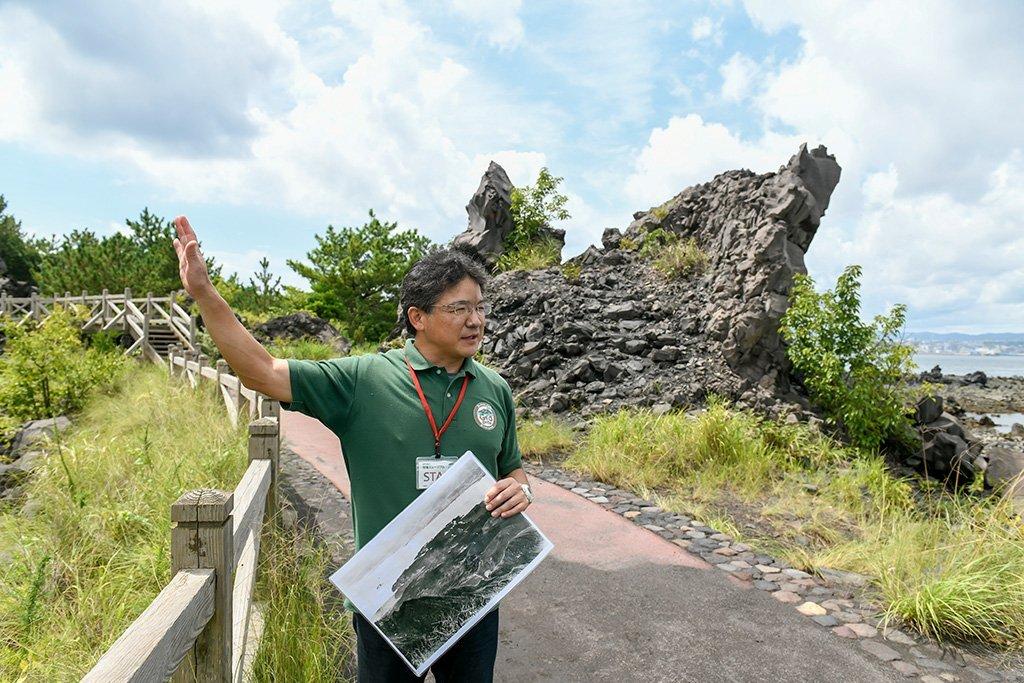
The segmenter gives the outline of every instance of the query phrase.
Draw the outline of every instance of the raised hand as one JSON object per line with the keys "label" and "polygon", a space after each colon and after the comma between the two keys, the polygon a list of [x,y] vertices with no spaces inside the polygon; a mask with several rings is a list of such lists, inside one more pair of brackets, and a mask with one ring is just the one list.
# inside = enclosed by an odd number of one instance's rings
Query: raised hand
{"label": "raised hand", "polygon": [[205,261],[199,249],[199,245],[196,235],[185,216],[179,216],[173,220],[178,236],[174,238],[173,243],[179,262],[179,273],[183,286],[192,298],[197,300],[202,296],[214,290],[207,270]]}

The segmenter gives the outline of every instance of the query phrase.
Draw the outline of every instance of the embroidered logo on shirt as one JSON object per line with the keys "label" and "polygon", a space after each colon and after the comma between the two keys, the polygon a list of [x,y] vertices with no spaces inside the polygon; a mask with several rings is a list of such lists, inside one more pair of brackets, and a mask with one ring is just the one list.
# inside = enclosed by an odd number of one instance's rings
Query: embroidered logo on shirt
{"label": "embroidered logo on shirt", "polygon": [[482,429],[491,430],[495,428],[497,420],[494,408],[489,404],[485,402],[479,402],[474,408],[473,415],[476,422]]}

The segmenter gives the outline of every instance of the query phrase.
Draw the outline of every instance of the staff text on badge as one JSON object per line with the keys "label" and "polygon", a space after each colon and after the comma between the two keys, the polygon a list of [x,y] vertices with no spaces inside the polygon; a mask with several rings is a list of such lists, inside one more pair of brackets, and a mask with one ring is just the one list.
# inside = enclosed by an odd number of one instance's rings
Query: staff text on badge
{"label": "staff text on badge", "polygon": [[420,457],[416,459],[416,489],[421,490],[426,489],[441,477],[458,458],[452,457],[430,457]]}

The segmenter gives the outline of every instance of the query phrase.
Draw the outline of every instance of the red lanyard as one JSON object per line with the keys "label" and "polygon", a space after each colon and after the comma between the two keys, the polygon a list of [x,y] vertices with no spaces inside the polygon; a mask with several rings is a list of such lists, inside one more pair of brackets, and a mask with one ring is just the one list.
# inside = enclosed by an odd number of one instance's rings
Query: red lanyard
{"label": "red lanyard", "polygon": [[411,378],[425,412],[435,440],[435,457],[440,457],[441,452],[440,447],[440,443],[441,437],[450,425],[462,402],[465,394],[469,379],[469,375],[464,375],[462,386],[457,399],[452,409],[442,427],[438,429],[433,415],[420,384],[417,376],[410,362],[406,358],[406,363],[408,367]]}

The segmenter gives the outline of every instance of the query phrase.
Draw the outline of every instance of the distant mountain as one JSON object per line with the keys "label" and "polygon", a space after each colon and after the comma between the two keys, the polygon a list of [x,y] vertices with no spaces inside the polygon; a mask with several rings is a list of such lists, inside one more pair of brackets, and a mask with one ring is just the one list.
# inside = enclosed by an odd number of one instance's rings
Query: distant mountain
{"label": "distant mountain", "polygon": [[984,333],[976,334],[954,333],[938,333],[924,331],[920,332],[907,332],[906,337],[907,341],[928,342],[1011,342],[1024,343],[1024,333]]}

